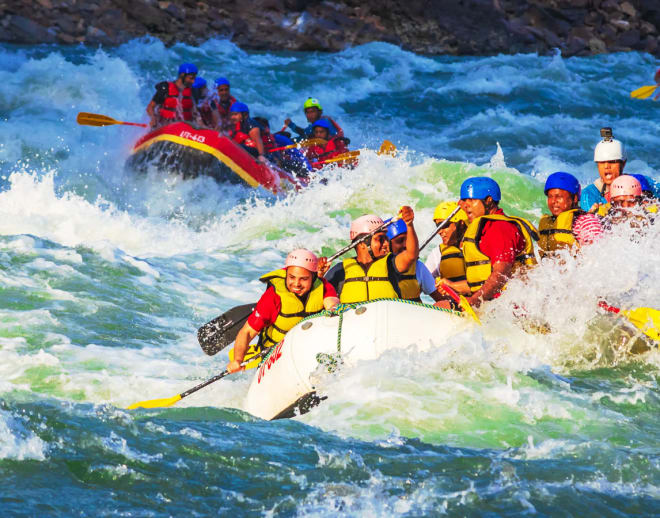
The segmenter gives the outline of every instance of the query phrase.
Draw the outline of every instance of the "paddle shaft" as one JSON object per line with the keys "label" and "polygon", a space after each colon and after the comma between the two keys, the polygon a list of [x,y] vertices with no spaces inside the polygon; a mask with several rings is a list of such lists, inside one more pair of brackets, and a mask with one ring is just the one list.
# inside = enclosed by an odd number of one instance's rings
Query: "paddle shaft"
{"label": "paddle shaft", "polygon": [[395,221],[395,219],[391,219],[390,221],[385,222],[381,225],[375,229],[354,241],[350,244],[338,251],[329,258],[328,258],[327,262],[330,263],[356,246],[360,243],[366,240],[376,234],[376,233],[384,231],[387,227]]}
{"label": "paddle shaft", "polygon": [[314,164],[322,164],[340,161],[344,160],[348,160],[356,158],[360,155],[360,150],[350,151],[338,156],[324,160],[314,162]]}
{"label": "paddle shaft", "polygon": [[444,221],[443,221],[437,225],[434,231],[424,242],[419,248],[420,253],[424,249],[437,234],[437,232],[446,226],[451,222],[450,219],[461,209],[459,205]]}
{"label": "paddle shaft", "polygon": [[[185,391],[178,395],[182,399],[199,390],[221,379],[231,373],[227,369],[221,373],[192,388]],[[248,360],[243,362],[240,367],[244,367],[248,363],[258,358],[262,358],[266,354],[268,353],[270,349],[266,349],[257,355],[252,357]]]}
{"label": "paddle shaft", "polygon": [[76,119],[77,124],[100,127],[111,125],[125,125],[141,127],[148,127],[148,125],[143,123],[138,123],[122,121],[117,120],[105,115],[85,112],[79,112]]}

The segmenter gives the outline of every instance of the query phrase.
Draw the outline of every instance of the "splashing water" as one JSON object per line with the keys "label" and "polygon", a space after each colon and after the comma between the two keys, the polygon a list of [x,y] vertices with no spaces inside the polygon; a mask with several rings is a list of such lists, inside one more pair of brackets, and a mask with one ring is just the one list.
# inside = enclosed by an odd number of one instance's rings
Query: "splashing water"
{"label": "splashing water", "polygon": [[[101,515],[265,514],[270,515],[471,515],[528,513],[602,515],[656,513],[659,494],[658,350],[635,353],[645,342],[638,329],[596,309],[600,298],[620,307],[658,306],[660,242],[657,225],[634,237],[620,229],[574,258],[546,259],[523,280],[512,281],[498,303],[485,307],[482,327],[468,330],[443,346],[421,353],[414,346],[320,379],[319,389],[331,397],[306,415],[287,421],[264,423],[241,411],[250,375],[231,376],[179,402],[176,408],[134,412],[120,409],[135,401],[174,395],[223,369],[228,356],[204,357],[196,341],[196,327],[233,306],[254,301],[262,291],[258,275],[280,265],[289,249],[302,245],[328,255],[345,244],[350,219],[367,211],[390,216],[404,203],[413,205],[421,238],[432,232],[432,210],[439,201],[455,198],[464,177],[487,173],[501,184],[505,210],[537,221],[546,208],[541,184],[552,171],[569,170],[585,184],[597,176],[591,155],[601,126],[611,126],[629,150],[628,172],[657,177],[660,126],[651,103],[630,100],[627,93],[646,82],[657,65],[649,55],[631,53],[568,59],[531,55],[461,58],[419,56],[379,42],[333,54],[246,53],[227,41],[212,40],[196,48],[144,39],[110,50],[48,46],[26,47],[0,46],[0,269],[2,292],[0,347],[0,508],[4,514]],[[302,100],[313,94],[343,127],[362,157],[355,171],[334,169],[300,193],[276,198],[262,190],[217,184],[206,177],[185,182],[168,170],[136,177],[122,166],[141,130],[128,127],[89,128],[75,125],[77,111],[100,112],[122,120],[143,121],[154,83],[169,78],[182,60],[196,62],[207,81],[223,74],[232,80],[232,93],[275,127],[288,116],[303,124]],[[385,137],[398,144],[398,157],[377,156],[374,151]]]}

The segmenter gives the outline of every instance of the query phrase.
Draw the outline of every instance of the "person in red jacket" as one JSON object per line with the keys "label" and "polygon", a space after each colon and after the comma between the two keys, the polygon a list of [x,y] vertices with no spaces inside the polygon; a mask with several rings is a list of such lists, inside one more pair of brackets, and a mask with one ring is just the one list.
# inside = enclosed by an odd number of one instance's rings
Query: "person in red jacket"
{"label": "person in red jacket", "polygon": [[306,156],[314,169],[321,169],[324,165],[324,161],[346,153],[349,151],[346,144],[348,139],[342,136],[336,135],[330,139],[330,122],[325,119],[320,119],[313,123],[313,138],[322,139],[326,141],[326,145],[314,145],[307,148]]}
{"label": "person in red jacket", "polygon": [[265,154],[266,152],[261,133],[261,127],[254,119],[250,118],[248,106],[241,102],[235,102],[230,109],[230,118],[232,126],[229,132],[229,137],[261,162],[263,163],[267,162]]}
{"label": "person in red jacket", "polygon": [[231,129],[230,110],[231,106],[238,101],[231,95],[230,88],[230,83],[225,77],[218,77],[215,81],[216,92],[212,97],[213,105],[217,119],[217,124],[216,129],[221,132],[226,133]]}
{"label": "person in red jacket", "polygon": [[318,276],[319,266],[326,268],[326,258],[318,259],[314,253],[305,249],[295,249],[287,255],[284,268],[268,273],[260,278],[268,287],[257,303],[255,308],[238,334],[235,341],[233,360],[227,366],[228,372],[236,372],[242,369],[241,364],[252,340],[259,334],[258,349],[272,347],[282,340],[288,331],[304,318],[321,311],[334,309],[339,302],[335,288],[327,281]]}
{"label": "person in red jacket", "polygon": [[150,118],[150,125],[153,129],[157,126],[179,121],[191,122],[197,119],[197,112],[194,101],[192,89],[198,70],[194,64],[184,63],[178,68],[178,78],[174,81],[165,81],[156,85],[156,93],[148,105],[146,111]]}

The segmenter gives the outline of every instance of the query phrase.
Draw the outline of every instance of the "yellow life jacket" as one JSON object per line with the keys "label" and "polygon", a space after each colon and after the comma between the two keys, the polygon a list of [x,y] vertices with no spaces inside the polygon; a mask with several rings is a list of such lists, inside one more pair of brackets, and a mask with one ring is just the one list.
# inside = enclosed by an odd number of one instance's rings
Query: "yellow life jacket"
{"label": "yellow life jacket", "polygon": [[453,282],[463,281],[466,280],[466,271],[465,262],[462,250],[458,247],[448,245],[440,244],[441,257],[440,270],[440,276]]}
{"label": "yellow life jacket", "polygon": [[388,259],[391,254],[378,259],[371,264],[366,272],[361,264],[354,258],[344,259],[343,266],[345,274],[345,279],[340,296],[340,302],[345,303],[361,302],[381,298],[400,298],[400,294],[397,287],[393,285],[390,279],[390,274],[388,266]]}
{"label": "yellow life jacket", "polygon": [[418,281],[417,282],[416,271],[417,261],[415,261],[409,269],[404,273],[400,275],[399,288],[401,294],[401,298],[407,300],[421,301],[421,287]]}
{"label": "yellow life jacket", "polygon": [[543,215],[539,223],[539,231],[540,237],[538,245],[542,256],[549,252],[575,245],[577,242],[573,234],[573,226],[577,218],[582,215],[587,213],[582,210],[577,208],[565,211],[556,216],[548,215]]}
{"label": "yellow life jacket", "polygon": [[308,316],[319,312],[324,309],[323,303],[324,295],[323,282],[317,278],[314,282],[304,305],[299,297],[286,288],[286,269],[279,269],[260,277],[261,281],[274,288],[281,301],[281,309],[275,321],[261,332],[259,344],[262,347],[270,347],[280,342],[289,330],[293,328],[299,321]]}
{"label": "yellow life jacket", "polygon": [[533,240],[539,240],[539,235],[532,223],[523,218],[508,216],[501,214],[493,214],[479,217],[469,224],[462,242],[462,248],[465,260],[467,282],[473,294],[477,292],[492,273],[492,266],[490,258],[481,251],[478,246],[481,239],[481,235],[484,225],[488,221],[505,221],[515,224],[522,234],[525,241],[525,249],[515,260],[514,269],[527,265],[530,266],[536,264],[533,249],[534,245]]}

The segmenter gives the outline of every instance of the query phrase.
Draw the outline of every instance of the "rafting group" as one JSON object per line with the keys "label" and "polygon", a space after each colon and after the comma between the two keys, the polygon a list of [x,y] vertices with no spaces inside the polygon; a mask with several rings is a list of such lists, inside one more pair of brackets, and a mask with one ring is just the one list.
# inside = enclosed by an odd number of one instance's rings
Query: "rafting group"
{"label": "rafting group", "polygon": [[[227,368],[230,373],[240,370],[245,356],[275,345],[302,319],[323,310],[340,311],[343,305],[381,299],[402,299],[420,301],[421,292],[429,295],[440,308],[461,309],[454,297],[459,293],[472,308],[499,297],[508,281],[536,263],[535,245],[541,257],[556,255],[558,250],[569,248],[575,250],[592,243],[614,227],[626,224],[636,233],[653,224],[658,207],[649,179],[642,175],[623,175],[626,159],[624,145],[613,137],[610,127],[600,130],[603,138],[595,148],[594,158],[600,177],[583,191],[577,177],[565,172],[555,172],[547,178],[544,189],[549,213],[541,217],[538,228],[525,218],[507,215],[500,206],[502,196],[499,184],[490,177],[470,177],[461,184],[459,200],[442,202],[435,209],[433,219],[437,226],[432,236],[439,234],[442,242],[423,264],[419,259],[420,246],[414,225],[414,210],[408,206],[402,207],[396,218],[385,220],[374,214],[360,216],[351,223],[349,237],[357,255],[330,267],[329,260],[305,249],[297,249],[288,254],[284,267],[261,277],[267,288],[236,337],[233,356]],[[257,347],[249,345],[258,335]]]}
{"label": "rafting group", "polygon": [[230,81],[222,76],[213,81],[214,92],[210,88],[206,80],[198,76],[198,69],[194,64],[184,63],[179,66],[177,78],[173,81],[164,81],[155,86],[156,92],[146,108],[152,130],[176,122],[194,123],[198,128],[214,130],[220,135],[228,137],[261,163],[272,163],[300,177],[306,177],[311,171],[322,168],[327,163],[338,162],[341,157],[348,157],[350,140],[345,137],[342,128],[331,118],[323,114],[323,108],[317,99],[310,97],[303,103],[303,111],[308,123],[307,127],[299,127],[288,117],[280,131],[271,132],[269,120],[262,117],[251,117],[248,105],[239,101],[232,95]]}

